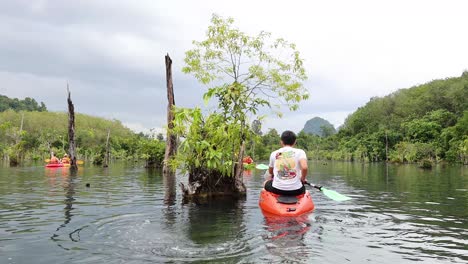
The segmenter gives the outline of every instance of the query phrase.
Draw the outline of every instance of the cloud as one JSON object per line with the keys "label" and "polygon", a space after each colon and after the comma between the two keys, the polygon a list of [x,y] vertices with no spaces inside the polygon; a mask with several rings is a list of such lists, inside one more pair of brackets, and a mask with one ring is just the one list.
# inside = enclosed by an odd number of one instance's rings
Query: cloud
{"label": "cloud", "polygon": [[185,51],[192,47],[191,40],[203,40],[212,13],[233,17],[241,30],[252,34],[264,30],[296,43],[305,61],[309,79],[306,83],[312,97],[296,112],[285,111],[285,119],[279,120],[270,116],[263,127],[300,130],[307,120],[315,116],[325,117],[336,126],[343,124],[345,117],[374,96],[382,96],[401,88],[405,88],[434,79],[460,75],[463,70],[468,69],[468,35],[464,34],[468,19],[464,11],[468,9],[467,1],[372,1],[368,0],[348,1],[297,1],[286,6],[283,1],[239,1],[229,5],[221,1],[109,1],[37,1],[17,0],[0,2],[0,93],[21,98],[28,96],[45,102],[50,110],[66,111],[65,86],[69,81],[77,111],[119,120],[136,130],[165,127],[166,118],[166,98],[164,54],[169,53],[173,60],[173,71],[176,105],[193,107],[202,104],[201,96],[205,88],[191,76],[181,73]]}

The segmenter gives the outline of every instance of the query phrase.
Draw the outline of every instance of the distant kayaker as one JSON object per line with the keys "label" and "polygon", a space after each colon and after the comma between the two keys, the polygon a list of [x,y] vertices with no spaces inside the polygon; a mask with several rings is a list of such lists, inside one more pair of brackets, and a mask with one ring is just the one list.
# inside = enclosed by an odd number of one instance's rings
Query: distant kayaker
{"label": "distant kayaker", "polygon": [[243,163],[248,164],[249,164],[253,163],[253,159],[249,156],[247,156],[243,158]]}
{"label": "distant kayaker", "polygon": [[51,156],[49,164],[56,164],[60,163],[59,159],[57,158],[53,152],[51,152]]}
{"label": "distant kayaker", "polygon": [[61,160],[61,162],[65,164],[69,164],[70,163],[70,159],[67,154],[64,154],[64,156]]}
{"label": "distant kayaker", "polygon": [[303,184],[306,180],[308,169],[306,153],[301,149],[294,148],[297,138],[294,132],[290,131],[284,131],[281,136],[281,148],[271,153],[269,165],[269,174],[267,177],[264,187],[266,191],[281,195],[289,195],[296,196],[305,193],[305,188]]}

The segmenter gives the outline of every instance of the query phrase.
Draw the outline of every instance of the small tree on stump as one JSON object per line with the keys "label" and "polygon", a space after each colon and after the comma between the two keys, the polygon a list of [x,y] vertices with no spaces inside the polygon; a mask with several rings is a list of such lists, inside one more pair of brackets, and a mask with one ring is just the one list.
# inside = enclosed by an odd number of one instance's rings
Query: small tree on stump
{"label": "small tree on stump", "polygon": [[291,110],[297,110],[299,102],[308,98],[308,93],[302,84],[306,77],[303,62],[295,45],[282,39],[271,39],[270,33],[261,32],[256,36],[250,36],[233,27],[234,20],[213,15],[207,34],[207,39],[201,42],[193,41],[195,48],[186,52],[184,72],[192,74],[203,84],[208,85],[208,90],[203,97],[206,105],[211,98],[215,98],[218,108],[204,116],[200,109],[176,109],[175,114],[174,127],[170,132],[184,138],[173,161],[173,166],[181,166],[189,175],[189,185],[182,186],[185,197],[198,196],[210,196],[218,194],[245,194],[245,187],[242,181],[242,161],[246,144],[255,134],[249,124],[249,118],[258,119],[257,114],[259,109],[263,107],[275,108],[276,113],[280,116],[279,105],[286,105]]}

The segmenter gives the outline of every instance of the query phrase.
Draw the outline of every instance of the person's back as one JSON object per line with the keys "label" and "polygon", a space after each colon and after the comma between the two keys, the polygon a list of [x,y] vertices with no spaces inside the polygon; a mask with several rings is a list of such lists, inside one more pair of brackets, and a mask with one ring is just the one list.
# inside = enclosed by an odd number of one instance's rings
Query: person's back
{"label": "person's back", "polygon": [[69,164],[70,163],[70,159],[67,154],[64,154],[64,156],[61,161],[61,162],[65,164]]}
{"label": "person's back", "polygon": [[306,180],[308,167],[307,166],[307,158],[305,152],[300,149],[294,148],[296,141],[296,135],[290,131],[285,131],[281,136],[281,142],[282,148],[275,151],[270,155],[269,171],[270,175],[273,175],[273,179],[266,182],[265,187],[266,190],[277,194],[286,195],[296,195],[303,194],[305,191],[303,184]]}
{"label": "person's back", "polygon": [[303,150],[295,148],[289,146],[285,146],[273,152],[270,157],[270,167],[273,167],[273,182],[272,186],[278,189],[285,190],[294,190],[302,188],[301,176],[301,172],[300,159],[306,158],[305,153]]}
{"label": "person's back", "polygon": [[51,153],[50,164],[57,164],[59,163],[59,159],[53,154],[55,153]]}

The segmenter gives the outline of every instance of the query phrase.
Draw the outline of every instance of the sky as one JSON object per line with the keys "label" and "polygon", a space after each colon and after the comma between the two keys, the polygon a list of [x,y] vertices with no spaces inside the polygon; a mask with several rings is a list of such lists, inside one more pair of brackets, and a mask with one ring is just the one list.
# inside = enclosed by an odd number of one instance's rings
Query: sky
{"label": "sky", "polygon": [[263,30],[296,44],[305,62],[308,79],[304,84],[310,94],[310,99],[301,103],[299,110],[294,112],[285,111],[282,120],[272,115],[264,121],[263,130],[274,128],[280,131],[288,129],[299,132],[307,120],[317,116],[327,119],[337,127],[343,124],[346,117],[375,96],[384,96],[399,89],[407,88],[436,79],[460,76],[468,67],[467,1],[444,0],[436,1],[401,0],[288,1],[202,1],[108,0],[94,1],[0,0],[0,94],[20,98],[31,97],[46,104],[50,111],[66,111],[66,86],[69,82],[76,111],[121,121],[135,131],[165,131],[167,102],[164,55],[169,54],[173,60],[173,79],[176,105],[186,107],[203,106],[202,96],[207,88],[197,82],[193,76],[182,73],[185,52],[193,47],[192,40],[203,40],[213,13],[235,19],[235,25],[244,32],[254,35]]}

